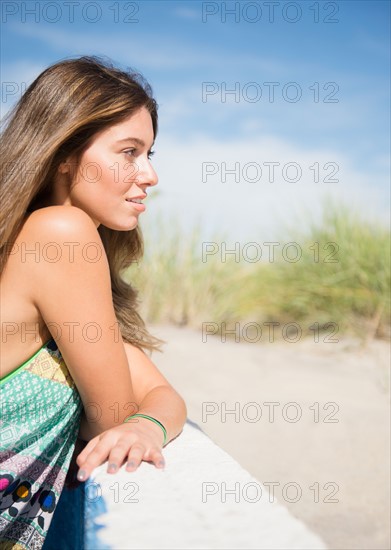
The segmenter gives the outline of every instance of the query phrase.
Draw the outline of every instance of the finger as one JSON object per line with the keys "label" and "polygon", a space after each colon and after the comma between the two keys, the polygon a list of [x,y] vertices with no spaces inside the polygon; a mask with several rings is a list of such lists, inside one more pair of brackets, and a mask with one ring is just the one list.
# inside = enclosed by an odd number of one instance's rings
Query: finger
{"label": "finger", "polygon": [[76,462],[79,467],[85,460],[88,455],[95,447],[98,443],[100,439],[100,436],[98,436],[89,441],[82,451],[77,455]]}
{"label": "finger", "polygon": [[150,451],[148,460],[152,462],[156,467],[162,469],[165,465],[165,461],[160,449],[155,448],[157,449],[153,449]]}
{"label": "finger", "polygon": [[108,460],[108,464],[107,473],[116,473],[123,463],[127,456],[129,451],[129,443],[122,442],[118,442],[116,446],[111,449]]}
{"label": "finger", "polygon": [[110,440],[106,438],[102,438],[96,445],[89,453],[85,458],[85,459],[80,465],[80,469],[77,476],[80,481],[83,481],[87,479],[95,468],[105,462],[109,454],[112,447],[112,443],[110,443]]}
{"label": "finger", "polygon": [[133,471],[138,467],[142,460],[145,453],[145,449],[146,448],[141,445],[133,445],[129,453],[128,454],[128,461],[126,466],[126,470],[129,471]]}

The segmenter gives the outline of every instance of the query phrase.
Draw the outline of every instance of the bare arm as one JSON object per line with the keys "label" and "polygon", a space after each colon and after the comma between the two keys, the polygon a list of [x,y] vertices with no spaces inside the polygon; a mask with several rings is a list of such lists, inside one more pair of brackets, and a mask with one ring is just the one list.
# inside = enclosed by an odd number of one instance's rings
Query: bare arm
{"label": "bare arm", "polygon": [[[97,229],[87,214],[76,207],[64,206],[53,206],[33,212],[26,223],[27,248],[32,249],[37,242],[42,250],[52,245],[61,252],[56,262],[49,262],[43,255],[39,262],[31,261],[23,267],[28,271],[31,298],[55,339],[83,402],[85,414],[82,420],[80,435],[90,441],[77,458],[77,464],[84,472],[82,479],[86,479],[94,468],[106,460],[114,467],[113,474],[126,458],[129,470],[136,469],[142,460],[149,460],[159,467],[163,467],[164,461],[161,451],[163,444],[162,432],[159,426],[145,418],[138,418],[136,423],[122,423],[127,416],[135,412],[134,403],[138,411],[156,418],[166,427],[169,441],[181,431],[186,418],[186,408],[182,400],[143,352],[131,346],[125,345],[119,333],[112,300],[110,273],[107,258]],[[97,418],[91,419],[91,410],[99,413]],[[118,418],[114,413],[118,409]]]}
{"label": "bare arm", "polygon": [[57,206],[34,212],[29,219],[29,246],[38,241],[42,249],[50,243],[54,243],[62,252],[58,261],[54,262],[41,261],[27,267],[30,271],[31,296],[55,339],[82,399],[84,410],[79,436],[90,441],[77,459],[78,465],[84,469],[84,479],[89,476],[92,470],[107,459],[118,468],[127,456],[131,469],[137,467],[142,460],[150,460],[160,467],[165,463],[161,452],[163,441],[161,428],[148,419],[138,418],[137,423],[123,424],[123,420],[130,414],[141,412],[159,420],[167,430],[168,442],[181,431],[186,418],[186,407],[182,399],[144,353],[137,348],[124,343],[119,333],[112,300],[109,266],[97,229],[86,213],[75,207]]}
{"label": "bare arm", "polygon": [[[167,431],[167,442],[176,437],[181,431],[186,420],[187,412],[185,402],[160,372],[146,354],[135,346],[125,343],[125,349],[132,380],[134,391],[135,403],[127,409],[127,416],[137,412],[149,415],[159,420],[165,427]],[[80,429],[79,436],[83,440],[88,441],[94,437],[89,425],[85,416],[83,416]]]}
{"label": "bare arm", "polygon": [[[78,454],[76,461],[79,468],[79,480],[86,479],[97,466],[108,460],[110,473],[115,473],[125,460],[127,460],[127,471],[134,471],[144,459],[152,462],[159,468],[164,467],[164,458],[161,452],[163,444],[163,434],[160,427],[149,420],[142,418],[137,418],[137,422],[132,421],[112,429],[91,440],[88,430],[88,424],[82,425],[80,435],[90,440],[86,447]],[[135,347],[125,343],[125,348],[134,385],[134,393],[137,405],[130,413],[139,412],[149,415],[159,420],[165,427],[167,431],[167,442],[177,436],[181,431],[186,420],[187,412],[185,403],[145,354]]]}
{"label": "bare arm", "polygon": [[58,250],[56,262],[48,261],[49,254],[41,254],[38,262],[28,256],[25,267],[28,271],[31,297],[56,341],[70,373],[77,386],[87,415],[97,408],[100,413],[99,418],[90,423],[90,430],[96,435],[118,424],[111,409],[117,403],[123,419],[126,415],[126,403],[135,401],[135,397],[124,344],[118,330],[112,299],[109,266],[98,231],[89,216],[79,208],[68,206],[54,206],[35,211],[26,222],[29,241],[25,247],[30,248],[39,242],[40,250]]}

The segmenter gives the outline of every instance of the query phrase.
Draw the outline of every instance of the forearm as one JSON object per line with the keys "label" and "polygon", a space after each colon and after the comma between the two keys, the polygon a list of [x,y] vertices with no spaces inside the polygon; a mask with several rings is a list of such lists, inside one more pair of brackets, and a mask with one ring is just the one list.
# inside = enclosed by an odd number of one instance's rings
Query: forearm
{"label": "forearm", "polygon": [[[187,417],[187,411],[185,402],[173,388],[168,386],[158,386],[147,393],[132,414],[139,413],[148,415],[160,421],[166,429],[167,433],[167,442],[173,439],[181,432]],[[80,428],[78,437],[84,441],[88,441],[100,434],[96,432],[97,425],[87,420],[84,410],[83,411],[80,423]]]}
{"label": "forearm", "polygon": [[138,413],[145,414],[150,416],[160,421],[164,426],[167,432],[167,443],[173,439],[181,432],[187,417],[187,410],[185,402],[173,388],[168,386],[158,386],[146,394],[139,407]]}

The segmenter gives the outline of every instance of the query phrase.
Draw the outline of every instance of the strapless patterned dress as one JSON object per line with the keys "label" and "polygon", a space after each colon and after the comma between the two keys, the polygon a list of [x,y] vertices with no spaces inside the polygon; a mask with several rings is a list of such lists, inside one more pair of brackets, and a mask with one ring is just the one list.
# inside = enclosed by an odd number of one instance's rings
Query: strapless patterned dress
{"label": "strapless patterned dress", "polygon": [[50,339],[30,358],[21,366],[0,380],[0,406],[1,410],[0,429],[0,549],[41,549],[43,545],[55,510],[63,489],[78,434],[82,409],[81,399],[54,339]]}

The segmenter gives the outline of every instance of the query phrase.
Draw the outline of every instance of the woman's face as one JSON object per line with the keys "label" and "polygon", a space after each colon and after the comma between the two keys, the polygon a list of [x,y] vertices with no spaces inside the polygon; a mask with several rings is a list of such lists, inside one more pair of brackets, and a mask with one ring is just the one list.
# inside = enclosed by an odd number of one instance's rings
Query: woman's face
{"label": "woman's face", "polygon": [[[57,204],[69,204],[80,208],[90,215],[97,226],[101,224],[111,229],[123,231],[134,229],[137,225],[139,214],[145,210],[145,205],[131,202],[133,198],[144,199],[149,187],[157,184],[158,179],[150,161],[151,150],[154,140],[152,120],[147,109],[143,107],[127,119],[97,134],[90,145],[81,156],[79,164],[74,175],[69,163],[64,163],[60,168],[60,172],[67,176],[68,184],[64,185],[64,179],[56,182],[57,188],[55,192]],[[72,183],[69,187],[70,174],[72,178]]]}

